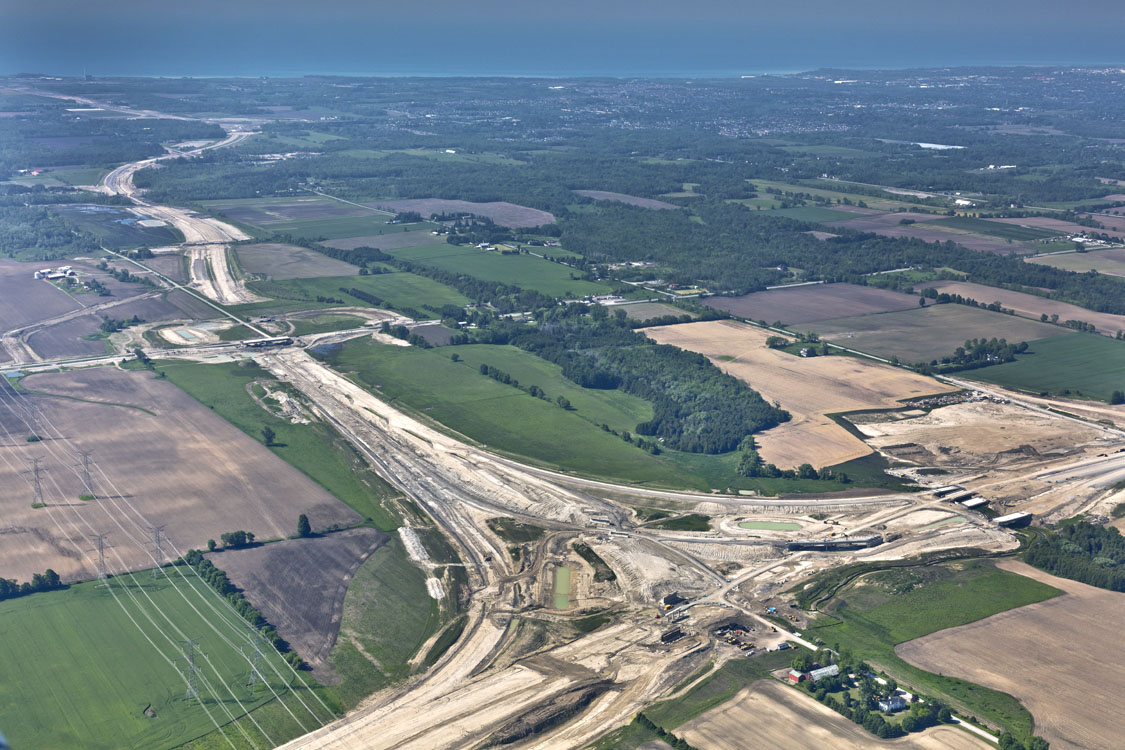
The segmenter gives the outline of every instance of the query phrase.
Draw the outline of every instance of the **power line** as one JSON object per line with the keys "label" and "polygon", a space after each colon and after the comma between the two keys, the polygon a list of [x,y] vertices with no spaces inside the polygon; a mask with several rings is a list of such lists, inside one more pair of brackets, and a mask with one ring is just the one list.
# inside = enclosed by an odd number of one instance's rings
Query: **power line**
{"label": "power line", "polygon": [[187,663],[187,671],[185,677],[186,687],[185,700],[201,702],[198,686],[198,675],[195,660],[195,654],[198,644],[193,638],[183,642],[186,651],[184,655]]}
{"label": "power line", "polygon": [[259,629],[253,641],[253,646],[254,650],[252,659],[250,672],[246,683],[246,687],[252,690],[258,682],[265,682],[261,674],[261,670],[263,655],[262,646],[264,637]]}
{"label": "power line", "polygon": [[79,455],[81,460],[80,469],[82,473],[82,482],[88,494],[95,495],[90,468],[90,458],[93,452],[89,450],[80,450]]}
{"label": "power line", "polygon": [[97,568],[97,579],[103,581],[107,579],[107,571],[105,563],[105,542],[110,533],[107,532],[90,536],[95,541],[98,555]]}
{"label": "power line", "polygon": [[33,490],[34,498],[33,503],[36,505],[43,505],[44,503],[42,486],[41,481],[41,473],[43,470],[40,464],[43,459],[40,457],[34,457],[30,459],[33,468],[30,471],[33,477]]}
{"label": "power line", "polygon": [[155,554],[154,557],[154,566],[152,570],[152,578],[159,578],[163,573],[162,565],[165,563],[162,543],[166,538],[164,534],[165,525],[157,526],[151,524],[150,529],[152,536]]}

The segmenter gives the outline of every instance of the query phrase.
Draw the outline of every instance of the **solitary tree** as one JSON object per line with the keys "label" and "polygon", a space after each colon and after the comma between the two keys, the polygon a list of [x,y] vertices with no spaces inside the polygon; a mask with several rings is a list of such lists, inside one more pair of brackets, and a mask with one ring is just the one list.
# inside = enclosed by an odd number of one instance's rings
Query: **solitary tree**
{"label": "solitary tree", "polygon": [[273,446],[276,435],[273,429],[268,426],[262,428],[261,432],[266,446]]}
{"label": "solitary tree", "polygon": [[306,538],[311,536],[311,527],[306,514],[300,514],[298,519],[297,530],[297,536],[300,538]]}

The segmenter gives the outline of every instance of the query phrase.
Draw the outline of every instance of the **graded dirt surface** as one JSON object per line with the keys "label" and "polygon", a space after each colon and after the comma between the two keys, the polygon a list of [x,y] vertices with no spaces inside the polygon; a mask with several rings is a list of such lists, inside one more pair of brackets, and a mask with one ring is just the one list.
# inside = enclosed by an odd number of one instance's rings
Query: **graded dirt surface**
{"label": "graded dirt surface", "polygon": [[1125,728],[1125,714],[1120,709],[1121,696],[1125,693],[1125,675],[1120,656],[1120,623],[1125,621],[1125,595],[1046,574],[1019,561],[1002,561],[997,566],[1059,588],[1066,593],[1049,600],[1004,612],[964,626],[944,630],[897,646],[897,655],[924,669],[967,680],[1015,695],[1028,709],[1035,719],[1035,733],[1047,739],[1054,750],[1109,750],[1120,747]]}
{"label": "graded dirt surface", "polygon": [[640,197],[614,192],[595,190],[574,190],[576,194],[599,201],[613,201],[633,206],[657,210],[664,209],[678,209],[677,205],[658,200]]}
{"label": "graded dirt surface", "polygon": [[1050,453],[1066,454],[1085,444],[1096,442],[1102,434],[1100,430],[1016,406],[985,401],[960,403],[935,409],[925,415],[908,419],[873,422],[862,420],[856,427],[868,437],[868,443],[902,459],[923,464],[968,468],[1004,464]]}
{"label": "graded dirt surface", "polygon": [[[228,576],[247,598],[313,668],[313,672],[322,683],[333,674],[327,659],[336,640],[348,585],[358,568],[373,552],[390,538],[388,534],[367,526],[310,538],[287,540],[258,547],[209,554],[208,558]],[[312,528],[316,532],[320,525],[315,517],[310,517]]]}
{"label": "graded dirt surface", "polygon": [[[151,524],[164,525],[166,537],[177,549],[204,548],[208,539],[219,539],[222,533],[242,529],[268,540],[292,535],[299,513],[306,513],[319,525],[349,525],[361,520],[357,514],[263,446],[166,381],[154,377],[150,372],[98,368],[29,376],[20,382],[27,390],[55,394],[47,396],[0,390],[0,502],[0,577],[23,580],[50,567],[67,580],[91,578],[96,573],[91,534],[109,533],[106,561],[110,572],[151,567]],[[86,490],[77,463],[62,436],[79,449],[92,450],[95,501],[78,500]],[[33,457],[40,457],[45,508],[31,508],[34,497],[27,470]],[[38,442],[25,442],[32,432],[43,439]]]}
{"label": "graded dirt surface", "polygon": [[956,727],[944,725],[894,740],[881,740],[806,694],[774,680],[762,680],[752,684],[727,701],[675,729],[674,733],[699,750],[742,750],[746,748],[814,748],[818,750],[862,750],[882,748],[908,750],[984,750],[995,746]]}
{"label": "graded dirt surface", "polygon": [[334,259],[313,250],[293,245],[273,243],[260,243],[239,246],[236,251],[240,265],[247,273],[264,275],[268,280],[282,280],[300,278],[312,278],[334,276],[350,276],[358,273],[358,266],[339,260]]}
{"label": "graded dirt surface", "polygon": [[[778,403],[792,415],[791,421],[755,436],[763,459],[785,469],[807,462],[817,467],[829,466],[870,454],[869,446],[824,415],[865,409],[896,408],[902,399],[946,392],[952,389],[928,377],[848,356],[834,356],[803,358],[764,346],[770,332],[749,325],[732,321],[709,321],[646,329],[645,333],[656,341],[703,354],[725,372],[745,381],[769,401]],[[727,362],[719,357],[734,357]]]}
{"label": "graded dirt surface", "polygon": [[514,228],[527,228],[554,223],[555,217],[549,212],[505,202],[491,202],[481,203],[459,200],[429,198],[380,201],[376,201],[365,204],[374,207],[395,212],[416,211],[426,218],[435,213],[469,213],[490,218],[498,225]]}
{"label": "graded dirt surface", "polygon": [[[939,293],[946,293],[974,299],[983,304],[998,302],[1006,309],[1013,309],[1017,315],[1037,319],[1043,314],[1058,315],[1058,321],[1077,320],[1093,324],[1100,333],[1112,336],[1125,329],[1125,315],[1095,312],[1072,304],[1051,300],[1022,292],[1007,290],[973,283],[972,282],[944,281],[926,282],[925,286],[937,289]],[[1065,329],[1055,329],[1060,333]]]}
{"label": "graded dirt surface", "polygon": [[802,330],[818,332],[821,338],[838,345],[889,359],[894,356],[905,362],[926,362],[950,355],[968,339],[984,337],[1006,338],[1010,342],[1031,341],[1075,332],[1065,328],[979,308],[950,303],[875,315],[842,318],[801,325]]}
{"label": "graded dirt surface", "polygon": [[808,323],[830,319],[912,309],[919,306],[917,297],[883,289],[845,283],[811,285],[753,293],[737,297],[711,297],[704,301],[707,306],[729,312],[740,317],[771,322],[780,321],[788,325]]}

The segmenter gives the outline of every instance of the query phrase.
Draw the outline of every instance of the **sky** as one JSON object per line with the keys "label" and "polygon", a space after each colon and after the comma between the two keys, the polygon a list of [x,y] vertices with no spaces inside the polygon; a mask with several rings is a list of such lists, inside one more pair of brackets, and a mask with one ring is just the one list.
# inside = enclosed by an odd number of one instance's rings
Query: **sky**
{"label": "sky", "polygon": [[807,70],[821,67],[888,68],[999,64],[1113,64],[1125,62],[1119,40],[1125,32],[1125,4],[1117,0],[1073,0],[1049,3],[1038,0],[949,0],[925,4],[900,0],[568,0],[416,0],[410,3],[373,0],[181,0],[174,5],[167,0],[0,0],[0,73],[37,72],[56,74],[199,76],[341,74],[388,75],[561,75],[694,76]]}

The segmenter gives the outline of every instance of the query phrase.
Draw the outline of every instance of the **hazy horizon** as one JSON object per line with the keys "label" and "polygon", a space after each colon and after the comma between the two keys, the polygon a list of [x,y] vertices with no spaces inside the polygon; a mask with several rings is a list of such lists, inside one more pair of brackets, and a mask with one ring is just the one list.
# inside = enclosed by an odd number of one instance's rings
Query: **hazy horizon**
{"label": "hazy horizon", "polygon": [[208,0],[172,8],[126,0],[96,8],[49,0],[32,5],[0,0],[0,74],[32,72],[56,75],[211,77],[331,75],[704,77],[805,71],[819,68],[876,69],[1030,65],[1115,65],[1125,19],[1118,6],[1103,0],[1082,0],[1063,8],[1030,8],[1013,0],[993,0],[986,10],[968,0],[952,0],[939,10],[904,8],[887,0],[867,0],[861,10],[842,8],[828,0],[799,0],[782,8],[712,0],[683,15],[682,6],[662,1],[581,2],[560,8],[498,0],[468,9],[446,0],[432,0],[423,9],[329,0],[314,8],[286,0],[267,3],[244,2],[232,7]]}

